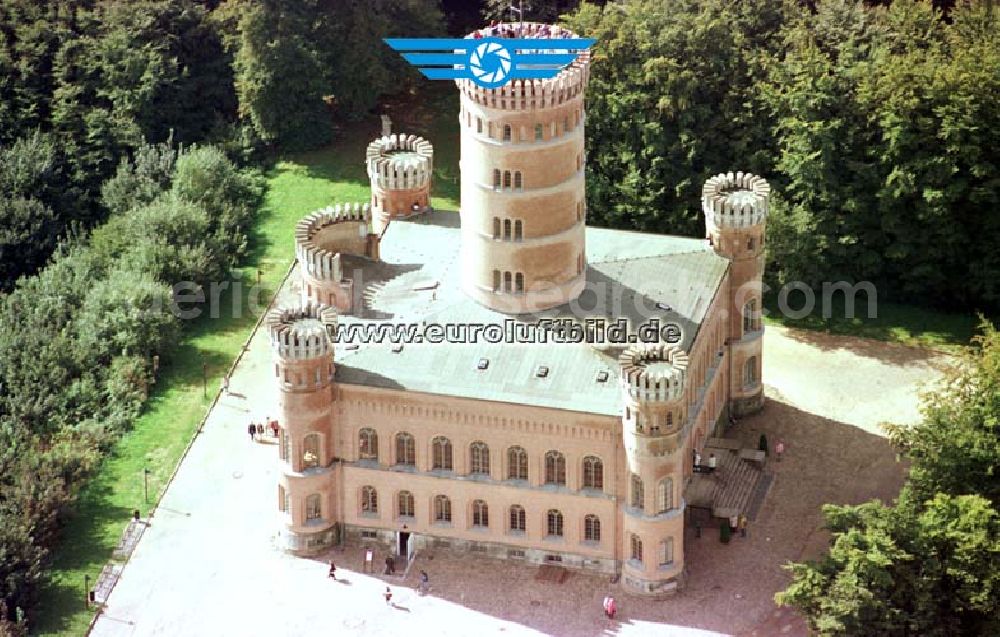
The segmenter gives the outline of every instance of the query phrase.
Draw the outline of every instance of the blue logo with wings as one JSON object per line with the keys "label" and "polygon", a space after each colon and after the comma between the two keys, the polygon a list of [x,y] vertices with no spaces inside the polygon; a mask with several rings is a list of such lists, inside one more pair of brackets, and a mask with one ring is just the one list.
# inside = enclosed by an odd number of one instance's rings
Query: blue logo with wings
{"label": "blue logo with wings", "polygon": [[440,39],[411,39],[389,38],[384,41],[428,77],[434,80],[468,79],[485,89],[496,89],[515,79],[548,79],[555,76],[595,43],[595,38],[488,38]]}

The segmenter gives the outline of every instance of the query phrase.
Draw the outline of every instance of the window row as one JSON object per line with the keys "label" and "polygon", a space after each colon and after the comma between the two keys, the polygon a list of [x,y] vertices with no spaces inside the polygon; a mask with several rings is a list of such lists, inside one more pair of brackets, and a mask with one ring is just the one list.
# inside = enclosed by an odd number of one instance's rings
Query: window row
{"label": "window row", "polygon": [[320,367],[315,368],[311,378],[306,374],[290,371],[288,368],[282,369],[276,362],[274,366],[275,377],[280,379],[285,385],[301,387],[310,385],[321,386],[327,380],[333,377],[334,371],[333,364],[330,362],[327,372],[327,378],[323,378],[323,373]]}
{"label": "window row", "polygon": [[[447,524],[453,522],[453,507],[451,499],[445,495],[435,495],[432,504],[432,522]],[[360,510],[363,515],[374,515],[380,513],[378,491],[374,486],[366,485],[360,491]],[[515,504],[509,507],[505,522],[508,531],[525,533],[527,529],[526,511],[523,506]],[[470,506],[472,527],[486,528],[490,526],[490,511],[488,503],[481,499],[475,499]],[[396,508],[394,512],[397,517],[415,517],[415,498],[411,491],[401,491],[396,494]],[[583,540],[588,541],[601,542],[601,521],[595,514],[586,514],[583,520]],[[559,510],[551,509],[546,514],[546,535],[560,537],[564,535],[564,516]]]}
{"label": "window row", "polygon": [[523,190],[523,180],[521,171],[502,171],[498,169],[494,169],[493,174],[493,186],[494,190],[511,190],[509,189],[519,190]]}
{"label": "window row", "polygon": [[501,239],[505,241],[523,241],[523,220],[502,219],[499,217],[493,217],[493,239],[497,240]]}
{"label": "window row", "polygon": [[[661,479],[657,484],[655,503],[655,514],[660,514],[668,512],[674,508],[673,481],[671,477]],[[631,508],[640,511],[645,511],[645,493],[643,481],[638,475],[632,473],[630,481],[630,491],[629,504]]]}
{"label": "window row", "polygon": [[[668,537],[659,542],[657,554],[658,566],[667,566],[673,563],[673,537]],[[643,543],[641,538],[635,534],[630,534],[630,559],[635,562],[644,563]]]}
{"label": "window row", "polygon": [[553,120],[547,124],[541,123],[534,124],[531,128],[524,126],[515,127],[510,124],[501,124],[483,120],[481,117],[473,117],[471,112],[465,112],[465,123],[470,129],[474,126],[478,134],[485,134],[492,139],[498,139],[504,142],[536,142],[554,139],[573,131],[579,126],[582,120],[582,109],[578,109],[570,116],[564,116],[562,120]]}
{"label": "window row", "polygon": [[[320,434],[316,433],[311,433],[304,435],[301,441],[301,470],[313,468],[320,466],[322,461],[321,458],[322,439]],[[284,461],[289,461],[291,456],[291,441],[286,429],[282,428],[279,432],[279,458]]]}
{"label": "window row", "polygon": [[520,293],[524,293],[524,275],[520,272],[513,273],[508,271],[493,270],[493,292]]}
{"label": "window row", "polygon": [[[503,479],[528,481],[528,453],[523,447],[513,446],[506,449],[506,472]],[[454,470],[454,451],[452,442],[445,436],[436,436],[431,443],[431,469],[436,470]],[[544,480],[545,484],[566,485],[566,459],[564,453],[551,449],[544,456]],[[469,444],[468,452],[470,473],[489,476],[490,472],[490,447],[480,440]],[[395,458],[393,464],[415,466],[416,460],[415,437],[411,434],[402,431],[394,437]],[[604,489],[602,460],[595,456],[587,456],[582,459],[582,488]],[[373,428],[364,428],[359,431],[359,458],[365,460],[379,460],[379,443],[378,434]]]}

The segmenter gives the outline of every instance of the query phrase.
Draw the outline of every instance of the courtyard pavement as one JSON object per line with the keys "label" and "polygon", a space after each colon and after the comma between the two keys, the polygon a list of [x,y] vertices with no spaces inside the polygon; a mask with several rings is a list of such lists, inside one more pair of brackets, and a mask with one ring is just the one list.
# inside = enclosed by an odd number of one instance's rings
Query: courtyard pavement
{"label": "courtyard pavement", "polygon": [[[600,601],[611,588],[607,577],[572,572],[563,584],[534,581],[537,566],[434,552],[418,554],[406,579],[360,573],[361,547],[350,545],[313,559],[292,558],[277,550],[276,451],[271,439],[253,443],[245,430],[249,418],[262,419],[274,403],[270,356],[264,332],[256,334],[230,385],[232,393],[218,403],[161,502],[92,633],[101,637],[151,636],[276,637],[316,634],[371,635],[714,635],[805,635],[805,625],[791,610],[774,607],[772,597],[789,582],[782,563],[817,555],[827,542],[818,507],[825,502],[859,502],[875,497],[890,499],[899,489],[903,472],[885,439],[873,434],[879,420],[916,421],[916,387],[937,377],[942,358],[924,351],[880,343],[768,327],[763,372],[770,400],[762,413],[740,422],[730,433],[755,446],[759,433],[787,442],[786,458],[767,464],[776,479],[747,536],[721,545],[716,528],[705,528],[699,538],[687,529],[688,586],[667,601],[641,600],[616,592],[620,613],[614,622],[603,618]],[[431,575],[431,591],[426,597],[416,593],[417,575],[422,568]],[[338,561],[338,583],[325,577],[328,559]],[[390,607],[381,596],[387,583],[395,593]]]}

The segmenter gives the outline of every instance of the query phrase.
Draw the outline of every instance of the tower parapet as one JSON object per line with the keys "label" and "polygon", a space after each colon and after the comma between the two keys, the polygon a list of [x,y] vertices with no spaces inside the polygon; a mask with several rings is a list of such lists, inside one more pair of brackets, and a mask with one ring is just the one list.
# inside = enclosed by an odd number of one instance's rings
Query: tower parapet
{"label": "tower parapet", "polygon": [[267,330],[276,356],[284,360],[304,360],[332,356],[333,352],[332,332],[336,329],[338,322],[336,309],[328,306],[307,304],[296,308],[281,308],[271,311],[266,319]]}
{"label": "tower parapet", "polygon": [[765,220],[769,210],[770,186],[765,179],[750,173],[736,172],[717,175],[707,180],[703,188],[702,197],[702,206],[705,213],[707,223],[718,228],[745,228],[760,224]]}
{"label": "tower parapet", "polygon": [[342,312],[351,312],[353,297],[353,282],[344,278],[340,255],[345,254],[378,258],[378,239],[372,231],[371,210],[369,204],[349,203],[336,205],[312,213],[297,223],[295,230],[296,254],[299,262],[302,279],[302,297],[303,303],[332,305]]}
{"label": "tower parapet", "polygon": [[[465,292],[480,304],[505,313],[524,313],[548,309],[574,300],[584,289],[586,266],[585,243],[585,176],[584,96],[589,74],[590,53],[582,52],[552,79],[516,79],[496,88],[482,88],[468,79],[457,80],[461,101],[461,177],[462,285]],[[498,25],[468,37],[551,39],[551,50],[559,51],[561,38],[576,36],[562,28],[536,23]],[[532,47],[544,50],[545,42]]]}
{"label": "tower parapet", "polygon": [[376,233],[381,234],[391,219],[406,217],[426,211],[430,205],[430,193],[433,170],[433,147],[430,142],[416,135],[393,134],[374,139],[366,149],[366,164],[372,190],[372,199],[371,203],[375,218]]}
{"label": "tower parapet", "polygon": [[627,349],[619,358],[622,371],[621,376],[624,389],[631,400],[647,402],[671,402],[680,400],[683,395],[688,359],[687,353],[675,347],[663,343],[649,347],[635,347]]}
{"label": "tower parapet", "polygon": [[740,416],[760,409],[763,403],[763,386],[761,379],[762,336],[764,329],[762,319],[762,280],[765,262],[765,227],[769,208],[771,187],[764,178],[750,173],[728,171],[707,179],[702,191],[702,207],[706,217],[706,234],[714,250],[720,255],[730,260],[729,299],[730,404],[731,415]]}

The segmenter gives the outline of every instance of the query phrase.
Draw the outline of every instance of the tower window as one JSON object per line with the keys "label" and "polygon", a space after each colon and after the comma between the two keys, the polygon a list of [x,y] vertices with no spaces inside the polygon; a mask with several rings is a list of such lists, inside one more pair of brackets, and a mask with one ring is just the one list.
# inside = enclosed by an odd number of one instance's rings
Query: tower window
{"label": "tower window", "polygon": [[630,506],[641,511],[644,509],[644,489],[642,479],[637,475],[633,474],[631,477],[631,491]]}
{"label": "tower window", "polygon": [[499,190],[501,187],[501,172],[498,168],[493,171],[493,186],[495,190]]}
{"label": "tower window", "polygon": [[638,535],[632,534],[630,542],[630,558],[633,560],[641,563],[643,558],[643,551],[642,542]]}
{"label": "tower window", "polygon": [[314,520],[321,519],[322,515],[321,500],[321,496],[318,494],[311,494],[306,499],[306,520]]}
{"label": "tower window", "polygon": [[501,272],[498,270],[493,270],[493,292],[499,292],[501,288]]}
{"label": "tower window", "polygon": [[542,141],[544,137],[544,129],[543,124],[539,123],[534,126],[534,137],[535,141]]}
{"label": "tower window", "polygon": [[520,219],[514,222],[514,241],[521,241],[523,237],[523,223]]}
{"label": "tower window", "polygon": [[744,387],[750,387],[756,385],[757,381],[757,360],[756,356],[751,356],[746,362],[744,366]]}
{"label": "tower window", "polygon": [[518,272],[515,276],[515,293],[524,293],[524,277],[523,273]]}
{"label": "tower window", "polygon": [[477,125],[477,133],[481,134],[483,131],[483,123],[481,118],[477,117],[476,119]]}
{"label": "tower window", "polygon": [[501,235],[501,222],[499,217],[493,217],[493,239],[499,239]]}
{"label": "tower window", "polygon": [[504,171],[503,176],[503,186],[506,190],[511,188],[511,171]]}
{"label": "tower window", "polygon": [[512,273],[508,271],[504,273],[504,292],[510,292],[512,288]]}
{"label": "tower window", "polygon": [[665,513],[673,508],[673,482],[671,478],[665,478],[658,483],[657,490],[657,513]]}
{"label": "tower window", "polygon": [[503,130],[503,141],[511,141],[512,135],[512,130],[510,125],[504,125]]}
{"label": "tower window", "polygon": [[522,174],[519,170],[514,173],[514,187],[516,190],[520,190],[523,188],[522,179]]}
{"label": "tower window", "polygon": [[747,250],[751,250],[750,251],[754,250],[755,245],[755,241],[753,237],[749,237],[747,241]]}
{"label": "tower window", "polygon": [[511,219],[506,219],[503,223],[504,231],[503,238],[506,242],[511,240]]}

